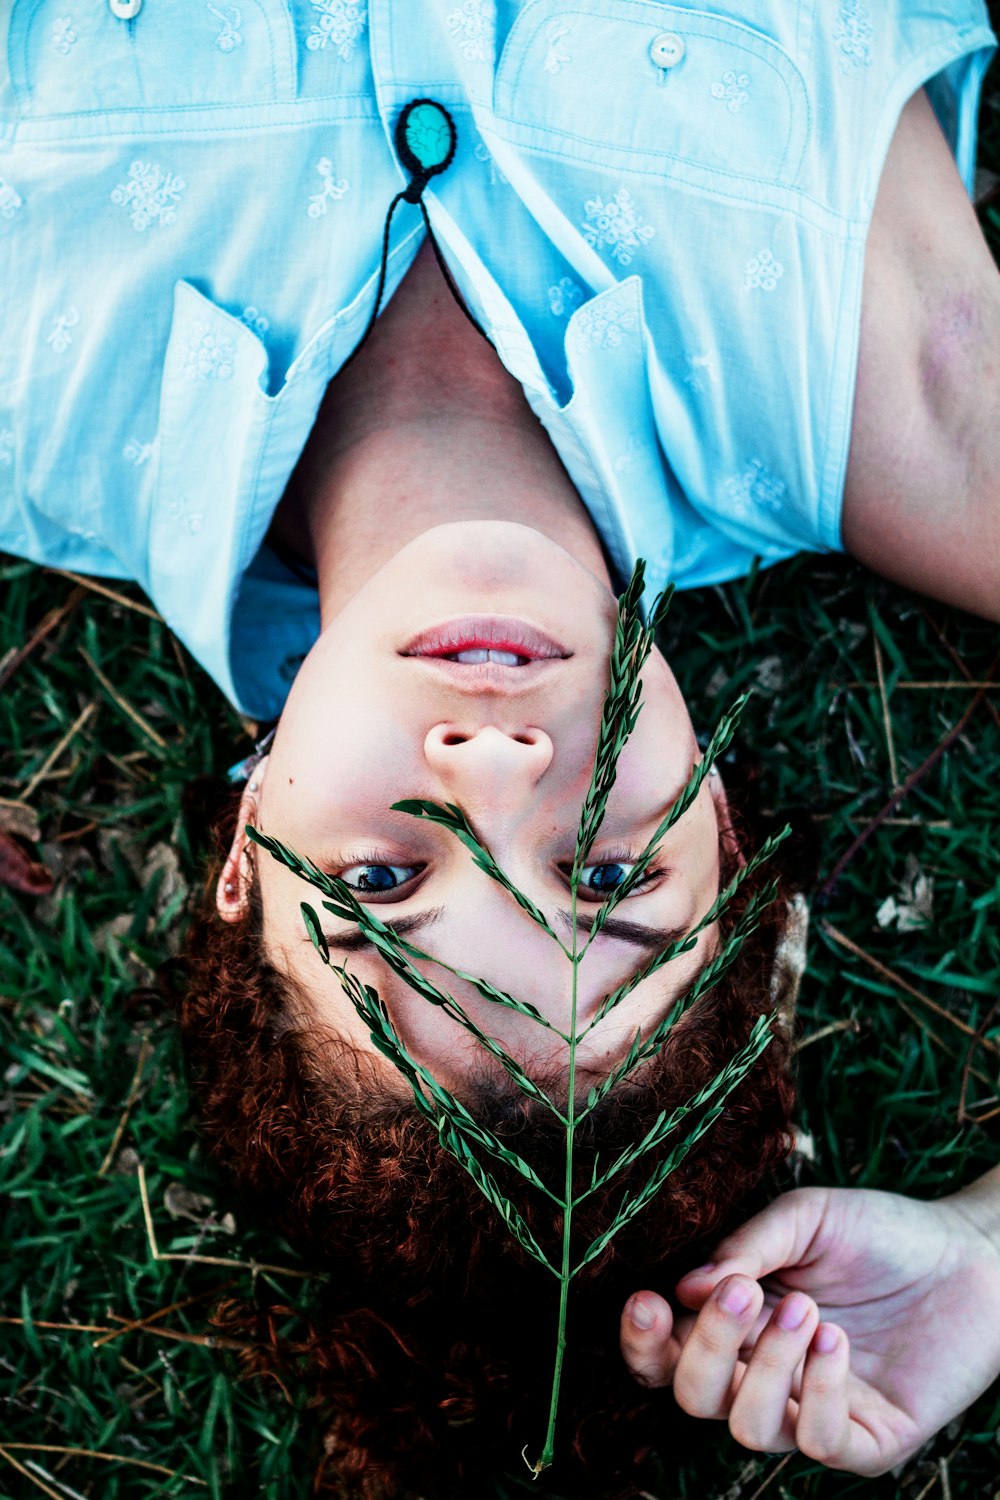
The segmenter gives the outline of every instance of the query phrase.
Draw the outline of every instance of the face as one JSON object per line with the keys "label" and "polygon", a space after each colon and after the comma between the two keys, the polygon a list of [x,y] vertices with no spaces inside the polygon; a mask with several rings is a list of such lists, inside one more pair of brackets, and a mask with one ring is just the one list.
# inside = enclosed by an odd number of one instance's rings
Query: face
{"label": "face", "polygon": [[[252,822],[344,881],[423,951],[532,1003],[559,1029],[569,1030],[572,966],[560,948],[473,860],[452,833],[390,807],[409,797],[458,804],[503,870],[543,911],[568,947],[572,938],[569,880],[581,805],[590,781],[616,618],[616,601],[605,585],[557,544],[525,526],[497,522],[467,522],[435,527],[404,547],[360,589],[320,636],[293,685],[263,776]],[[693,805],[667,836],[645,882],[623,901],[579,968],[578,1027],[591,1019],[605,994],[703,916],[718,891],[721,797],[708,777]],[[623,878],[686,783],[699,752],[685,704],[664,659],[654,651],[643,674],[643,709],[619,762],[617,780],[577,898],[580,942],[607,892]],[[298,909],[310,892],[296,876],[259,851],[255,864],[265,912],[264,939],[271,960],[294,980],[314,1021],[370,1050],[367,1030],[309,942]],[[332,956],[379,990],[407,1047],[453,1088],[483,1066],[483,1050],[456,1023],[413,993],[347,925],[324,913]],[[643,983],[580,1046],[583,1075],[603,1072],[688,986],[715,946],[716,931],[710,927],[692,950]],[[432,960],[418,965],[527,1067],[548,1076],[566,1069],[566,1044],[530,1020],[486,1001]]]}

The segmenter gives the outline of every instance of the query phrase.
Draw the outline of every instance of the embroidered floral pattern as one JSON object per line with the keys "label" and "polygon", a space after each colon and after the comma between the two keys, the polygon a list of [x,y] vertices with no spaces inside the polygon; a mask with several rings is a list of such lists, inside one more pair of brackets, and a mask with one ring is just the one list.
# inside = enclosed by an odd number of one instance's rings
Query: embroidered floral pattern
{"label": "embroidered floral pattern", "polygon": [[364,0],[309,0],[319,19],[312,26],[306,44],[309,49],[315,51],[332,47],[344,61],[349,60],[353,53],[355,46],[367,23],[367,8]]}
{"label": "embroidered floral pattern", "polygon": [[11,429],[5,428],[0,431],[0,466],[11,466],[13,461],[13,452],[15,440],[15,435]]}
{"label": "embroidered floral pattern", "polygon": [[166,507],[168,515],[176,522],[183,525],[190,535],[197,535],[203,530],[204,518],[203,512],[192,510],[188,498],[182,494],[172,498]]}
{"label": "embroidered floral pattern", "polygon": [[240,321],[260,338],[270,330],[270,320],[258,311],[255,306],[245,306],[240,315]]}
{"label": "embroidered floral pattern", "polygon": [[234,347],[229,339],[216,335],[206,324],[198,323],[188,336],[184,352],[183,367],[184,378],[191,382],[204,382],[212,380],[226,381],[232,377],[234,365]]}
{"label": "embroidered floral pattern", "polygon": [[559,42],[570,33],[570,28],[556,20],[549,22],[545,37],[547,49],[546,55],[543,65],[545,71],[550,74],[555,75],[559,73],[563,65],[571,62],[570,55],[559,50]]}
{"label": "embroidered floral pattern", "polygon": [[495,18],[495,6],[492,0],[463,0],[461,6],[450,13],[447,18],[448,27],[466,60],[485,62],[491,60],[493,53],[493,25]]}
{"label": "embroidered floral pattern", "polygon": [[639,324],[634,307],[616,307],[613,300],[595,300],[583,307],[579,314],[576,324],[585,347],[614,348],[620,346],[627,334],[633,332]]}
{"label": "embroidered floral pattern", "polygon": [[111,193],[111,202],[128,209],[131,222],[136,232],[143,232],[152,225],[165,226],[173,223],[177,216],[177,203],[186,186],[185,180],[154,163],[136,160],[130,164],[127,181],[116,186]]}
{"label": "embroidered floral pattern", "polygon": [[706,381],[713,383],[717,380],[717,367],[715,359],[711,354],[698,354],[688,358],[689,372],[684,378],[684,383],[690,387],[693,392],[700,393],[704,390]]}
{"label": "embroidered floral pattern", "polygon": [[323,185],[320,191],[311,195],[307,211],[310,218],[317,219],[326,215],[330,204],[343,198],[349,190],[348,179],[335,179],[332,162],[328,157],[323,157],[316,163],[316,170],[320,175]]}
{"label": "embroidered floral pattern", "polygon": [[570,276],[562,276],[559,281],[548,288],[548,295],[551,313],[556,317],[570,317],[583,301],[583,293],[581,288]]}
{"label": "embroidered floral pattern", "polygon": [[496,164],[492,156],[484,142],[480,141],[475,148],[474,153],[475,157],[486,165],[488,170],[490,186],[496,186],[498,182],[506,184],[508,180],[504,174]]}
{"label": "embroidered floral pattern", "polygon": [[872,57],[870,43],[873,31],[866,0],[842,0],[833,35],[841,54],[841,67],[845,74],[871,65]]}
{"label": "embroidered floral pattern", "polygon": [[75,306],[71,306],[65,313],[61,314],[54,320],[53,325],[44,341],[49,344],[56,353],[64,353],[70,346],[73,340],[73,336],[69,330],[75,328],[79,322],[79,312]]}
{"label": "embroidered floral pattern", "polygon": [[771,474],[760,459],[754,458],[740,474],[732,477],[725,483],[725,492],[730,502],[740,510],[746,511],[752,504],[775,512],[780,510],[782,499],[786,491],[786,485]]}
{"label": "embroidered floral pattern", "polygon": [[723,74],[721,81],[712,85],[711,91],[713,98],[725,103],[730,113],[738,113],[750,100],[751,75],[730,69]]}
{"label": "embroidered floral pattern", "polygon": [[606,248],[614,259],[622,266],[630,265],[636,251],[653,238],[656,232],[654,227],[644,223],[627,189],[622,188],[607,201],[598,196],[584,202],[585,221],[580,226],[587,243],[595,247]]}
{"label": "embroidered floral pattern", "polygon": [[223,11],[210,2],[207,7],[209,11],[219,22],[221,28],[215,38],[215,46],[224,53],[231,53],[243,43],[240,28],[242,21],[242,13],[237,5],[226,5]]}
{"label": "embroidered floral pattern", "polygon": [[629,435],[626,447],[615,457],[613,464],[613,471],[618,474],[627,473],[633,470],[636,459],[642,452],[644,447],[642,436],[634,432]]}
{"label": "embroidered floral pattern", "polygon": [[0,216],[7,220],[12,220],[23,206],[23,201],[11,184],[6,179],[0,178]]}
{"label": "embroidered floral pattern", "polygon": [[78,36],[73,26],[72,17],[68,16],[55,19],[52,34],[52,47],[64,56],[68,55],[77,41]]}
{"label": "embroidered floral pattern", "polygon": [[745,287],[749,290],[757,289],[767,292],[772,292],[776,289],[778,281],[784,276],[784,267],[768,249],[763,249],[747,263]]}
{"label": "embroidered floral pattern", "polygon": [[154,455],[157,443],[156,439],[148,443],[142,443],[139,439],[132,438],[126,444],[122,451],[123,457],[137,468],[144,466]]}

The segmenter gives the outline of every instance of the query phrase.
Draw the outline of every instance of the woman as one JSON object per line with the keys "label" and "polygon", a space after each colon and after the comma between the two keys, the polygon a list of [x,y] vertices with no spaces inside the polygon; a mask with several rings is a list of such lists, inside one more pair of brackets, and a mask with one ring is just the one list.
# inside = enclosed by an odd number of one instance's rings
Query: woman
{"label": "woman", "polygon": [[[350,1081],[322,1121],[362,1139],[371,1050],[302,941],[288,872],[249,858],[240,829],[248,817],[425,928],[428,950],[540,1003],[558,1003],[552,951],[444,841],[421,841],[390,801],[422,795],[459,802],[517,883],[545,907],[556,903],[592,751],[610,629],[611,583],[646,555],[654,584],[714,582],[806,547],[844,547],[890,576],[997,618],[996,403],[997,279],[961,186],[971,181],[976,98],[992,40],[981,5],[871,17],[862,3],[760,7],[739,19],[650,4],[495,14],[487,3],[409,12],[352,4],[268,5],[229,17],[211,8],[115,0],[77,25],[44,6],[15,5],[8,26],[5,284],[33,279],[30,325],[5,339],[0,377],[10,478],[2,545],[35,559],[138,580],[236,704],[281,726],[239,817],[217,898],[233,942],[203,934],[186,1024],[204,1051],[206,1108],[221,1148],[305,1237],[324,1237],[350,1162],[330,1176],[306,1106],[337,1071]],[[778,1049],[725,1136],[717,1134],[609,1274],[592,1335],[607,1344],[607,1305],[650,1263],[695,1234],[710,1235],[783,1142],[785,1100]],[[632,929],[595,947],[586,1005],[636,967],[632,949],[703,914],[733,853],[720,778],[710,779],[630,908]],[[412,1373],[435,1334],[419,1304],[426,1257],[403,1237],[392,1182],[353,1233],[397,1279],[392,1319],[373,1304],[326,1343],[332,1393],[354,1389],[387,1323],[406,1344],[410,1450],[433,1437]],[[668,667],[655,657],[614,806],[623,841],[598,850],[588,877],[595,894],[620,880],[648,822],[684,781],[698,750]],[[393,136],[403,106],[431,94],[457,127],[456,157],[422,193],[430,228],[483,342],[438,276],[413,204],[401,205],[387,265],[388,308],[357,352],[376,305],[382,225],[403,174]],[[763,944],[700,1021],[703,1056],[665,1055],[662,1087],[623,1107],[655,1110],[728,1056],[767,979]],[[472,1058],[415,999],[391,993],[409,1041],[445,1078],[469,1088]],[[460,1413],[486,1403],[469,1381],[495,1330],[482,1335],[491,1241],[473,1216],[467,1242],[479,1300],[456,1388]],[[333,1442],[342,1472],[362,1471],[377,1408],[375,1375]],[[659,1015],[719,941],[711,927],[662,988],[635,991],[632,1026]],[[596,1032],[586,1066],[600,1074],[627,1043],[612,1025]],[[516,1025],[500,1037],[550,1075],[559,1061]],[[390,1104],[369,1137],[377,1153],[412,1129]],[[448,1167],[427,1157],[418,1202],[426,1212]],[[509,1381],[512,1330],[505,1331],[492,1388]],[[938,511],[939,494],[961,496],[959,514]],[[639,1423],[650,1403],[618,1394]],[[819,1339],[814,1308],[797,1332]],[[356,1155],[356,1191],[372,1175]],[[453,1272],[442,1246],[437,1286]]]}

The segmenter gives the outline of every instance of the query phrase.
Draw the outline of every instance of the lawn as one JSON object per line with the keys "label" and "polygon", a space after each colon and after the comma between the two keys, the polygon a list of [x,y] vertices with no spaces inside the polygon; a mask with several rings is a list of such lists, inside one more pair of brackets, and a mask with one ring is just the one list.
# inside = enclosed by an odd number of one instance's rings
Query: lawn
{"label": "lawn", "polygon": [[[239,720],[134,589],[92,586],[0,557],[0,824],[30,836],[57,881],[51,894],[28,898],[0,888],[0,1190],[6,1197],[0,1281],[0,1497],[266,1496],[286,1500],[306,1495],[317,1442],[304,1384],[282,1391],[237,1379],[237,1353],[214,1340],[208,1314],[216,1300],[266,1279],[284,1302],[308,1304],[311,1283],[289,1248],[248,1220],[204,1157],[192,1119],[170,1008],[171,966],[203,861],[207,820],[225,788],[219,772],[248,752],[254,728]],[[878,581],[845,559],[804,558],[732,586],[678,597],[666,642],[698,724],[710,725],[740,690],[755,688],[730,776],[743,785],[761,831],[792,813],[801,868],[813,894],[810,959],[800,998],[799,1113],[802,1149],[789,1168],[789,1181],[875,1187],[933,1197],[954,1189],[997,1162],[1000,1133],[1000,861],[1000,691],[978,687],[998,675],[997,629]],[[801,1457],[752,1456],[706,1426],[696,1455],[665,1470],[654,1500],[994,1499],[1000,1495],[1000,1391],[996,1387],[895,1475],[872,1481],[833,1474]],[[1000,175],[1000,70],[994,70],[982,113],[981,165]],[[1000,254],[1000,196],[981,216]]]}

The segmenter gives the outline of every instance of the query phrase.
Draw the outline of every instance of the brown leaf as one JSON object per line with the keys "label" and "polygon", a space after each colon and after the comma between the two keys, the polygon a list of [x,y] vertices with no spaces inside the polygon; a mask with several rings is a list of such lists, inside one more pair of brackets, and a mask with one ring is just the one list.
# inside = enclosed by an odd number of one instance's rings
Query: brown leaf
{"label": "brown leaf", "polygon": [[32,861],[27,852],[10,835],[0,832],[0,884],[23,894],[41,896],[48,894],[53,888],[53,877],[44,864]]}
{"label": "brown leaf", "polygon": [[40,829],[38,816],[34,809],[20,802],[0,797],[0,832],[15,834],[31,842],[38,842],[40,835]]}

